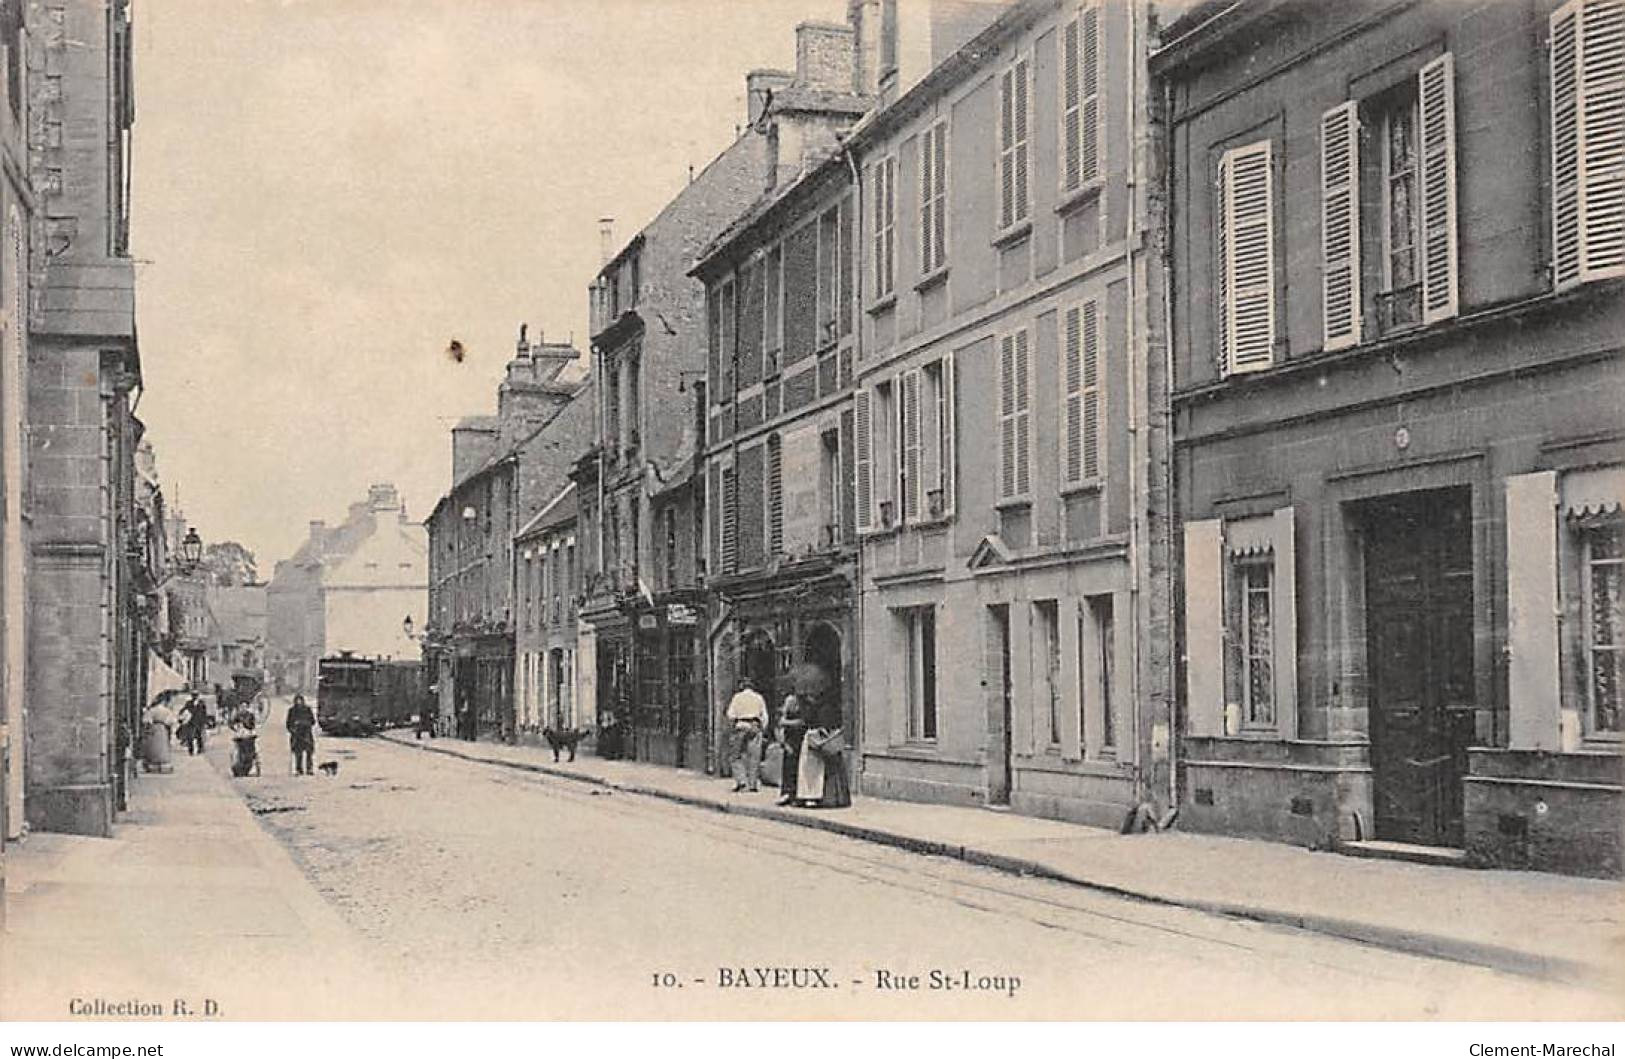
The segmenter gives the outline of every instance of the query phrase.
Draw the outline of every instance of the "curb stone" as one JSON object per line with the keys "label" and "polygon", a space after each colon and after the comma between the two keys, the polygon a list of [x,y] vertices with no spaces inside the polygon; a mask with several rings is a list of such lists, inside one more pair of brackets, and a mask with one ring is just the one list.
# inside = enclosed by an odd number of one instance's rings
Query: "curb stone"
{"label": "curb stone", "polygon": [[1298,930],[1363,944],[1393,952],[1472,965],[1519,976],[1571,985],[1596,985],[1607,971],[1589,963],[1491,944],[1344,918],[1239,903],[1170,896],[1080,876],[1031,859],[978,849],[771,807],[742,805],[576,772],[546,764],[519,761],[383,735],[393,743],[472,762],[533,773],[713,811],[776,821],[927,855],[942,856],[1018,876],[1040,878],[1123,899]]}

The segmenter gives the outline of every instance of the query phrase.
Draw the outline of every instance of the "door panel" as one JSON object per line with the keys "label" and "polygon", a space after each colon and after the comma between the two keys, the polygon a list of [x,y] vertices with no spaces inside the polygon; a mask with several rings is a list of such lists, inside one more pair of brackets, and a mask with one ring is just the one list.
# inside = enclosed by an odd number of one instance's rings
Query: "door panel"
{"label": "door panel", "polygon": [[1461,844],[1462,781],[1474,707],[1470,494],[1466,489],[1414,494],[1366,505],[1362,519],[1366,540],[1366,608],[1370,687],[1370,721],[1375,793],[1375,828],[1378,838],[1424,844]]}

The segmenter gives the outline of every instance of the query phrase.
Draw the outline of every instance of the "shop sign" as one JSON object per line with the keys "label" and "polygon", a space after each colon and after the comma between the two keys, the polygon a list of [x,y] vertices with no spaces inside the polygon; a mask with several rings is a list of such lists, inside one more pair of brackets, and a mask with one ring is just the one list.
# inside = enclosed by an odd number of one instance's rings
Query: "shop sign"
{"label": "shop sign", "polygon": [[675,603],[667,605],[667,623],[671,625],[692,626],[698,624],[698,615],[696,609],[688,605]]}

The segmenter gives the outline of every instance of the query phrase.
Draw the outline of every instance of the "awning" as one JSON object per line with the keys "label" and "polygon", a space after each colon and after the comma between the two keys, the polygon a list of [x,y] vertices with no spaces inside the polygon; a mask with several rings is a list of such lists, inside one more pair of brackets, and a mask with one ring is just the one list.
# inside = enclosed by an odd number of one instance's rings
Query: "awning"
{"label": "awning", "polygon": [[1269,515],[1224,522],[1226,548],[1230,555],[1237,557],[1259,556],[1273,554],[1275,519]]}
{"label": "awning", "polygon": [[1614,465],[1563,474],[1561,490],[1564,515],[1569,518],[1584,518],[1619,513],[1625,503],[1625,466]]}
{"label": "awning", "polygon": [[166,692],[184,691],[188,686],[187,680],[154,652],[149,657],[148,684],[148,703],[155,701]]}

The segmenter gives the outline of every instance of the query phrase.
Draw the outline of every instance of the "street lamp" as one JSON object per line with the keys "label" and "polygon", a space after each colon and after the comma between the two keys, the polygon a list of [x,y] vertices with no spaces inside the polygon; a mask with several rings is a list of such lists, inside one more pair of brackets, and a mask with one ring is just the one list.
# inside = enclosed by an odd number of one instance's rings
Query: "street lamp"
{"label": "street lamp", "polygon": [[180,544],[181,562],[182,569],[190,573],[201,562],[203,550],[203,543],[195,527],[189,528]]}

